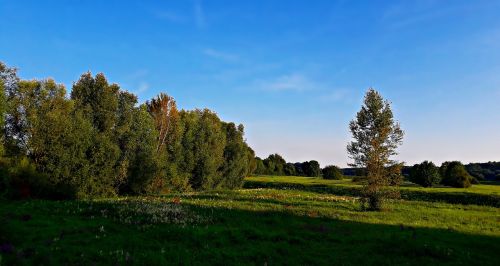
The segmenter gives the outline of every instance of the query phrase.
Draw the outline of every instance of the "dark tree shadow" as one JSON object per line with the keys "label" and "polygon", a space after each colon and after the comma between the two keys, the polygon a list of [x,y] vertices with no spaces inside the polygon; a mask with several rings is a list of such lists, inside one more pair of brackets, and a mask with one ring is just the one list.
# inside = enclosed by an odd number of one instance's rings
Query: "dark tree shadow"
{"label": "dark tree shadow", "polygon": [[[500,237],[468,234],[449,230],[352,222],[320,217],[299,216],[284,212],[264,211],[251,211],[214,207],[203,207],[182,203],[178,205],[201,217],[208,218],[204,222],[181,224],[130,224],[108,218],[99,217],[91,219],[91,213],[71,214],[50,211],[59,208],[75,208],[78,202],[57,207],[61,202],[42,202],[47,208],[37,208],[37,203],[27,207],[17,202],[0,211],[3,225],[0,230],[3,262],[7,265],[32,264],[107,265],[111,264],[128,265],[192,264],[199,265],[232,265],[236,264],[267,265],[430,265],[438,264],[462,265],[496,265],[500,258]],[[110,203],[93,203],[92,208],[96,215],[105,210],[111,210]],[[21,213],[32,211],[30,220],[22,221]],[[9,251],[6,244],[12,245],[13,249]],[[58,239],[54,242],[54,232]],[[105,228],[101,233],[99,227]],[[96,240],[95,235],[102,237]]]}

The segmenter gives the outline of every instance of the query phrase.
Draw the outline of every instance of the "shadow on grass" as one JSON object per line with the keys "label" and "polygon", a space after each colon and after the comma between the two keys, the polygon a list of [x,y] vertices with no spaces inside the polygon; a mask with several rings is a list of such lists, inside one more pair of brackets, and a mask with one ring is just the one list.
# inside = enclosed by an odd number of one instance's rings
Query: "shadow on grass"
{"label": "shadow on grass", "polygon": [[[182,225],[172,224],[126,224],[101,215],[104,210],[112,210],[111,205],[124,203],[93,203],[88,205],[77,202],[68,203],[36,201],[31,204],[12,202],[4,204],[0,209],[2,224],[0,231],[1,256],[5,265],[41,264],[102,265],[118,264],[123,265],[193,264],[214,265],[226,264],[285,265],[330,265],[343,264],[347,265],[388,264],[396,265],[405,264],[413,265],[432,264],[496,265],[500,257],[500,238],[480,235],[472,235],[448,230],[362,223],[294,215],[284,212],[263,211],[259,212],[184,204],[178,205],[207,219],[202,223]],[[58,209],[85,208],[90,210],[77,214],[65,214]],[[23,220],[27,212],[31,218]]]}
{"label": "shadow on grass", "polygon": [[[466,192],[433,192],[405,189],[400,189],[401,198],[407,200],[411,200],[435,202],[442,202],[454,204],[468,204],[488,206],[496,207],[500,207],[500,196],[481,194]],[[254,181],[250,181],[246,180],[244,184],[243,188],[265,188],[299,190],[332,194],[342,196],[352,196],[359,197],[361,194],[361,187],[353,187],[317,184],[302,184],[296,183],[276,182]]]}

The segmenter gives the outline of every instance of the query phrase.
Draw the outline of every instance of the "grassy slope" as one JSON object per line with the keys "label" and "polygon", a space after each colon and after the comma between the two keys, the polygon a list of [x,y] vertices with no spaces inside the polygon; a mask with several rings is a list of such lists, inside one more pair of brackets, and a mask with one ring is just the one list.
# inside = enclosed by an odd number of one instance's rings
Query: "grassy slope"
{"label": "grassy slope", "polygon": [[426,263],[494,265],[500,258],[500,213],[496,207],[425,202],[421,201],[394,201],[389,204],[390,212],[361,212],[356,198],[295,190],[255,189],[243,189],[235,191],[200,193],[143,198],[114,199],[86,202],[52,202],[48,201],[0,202],[0,242],[3,246],[2,260],[6,265],[15,264],[117,264],[265,264],[416,264]]}

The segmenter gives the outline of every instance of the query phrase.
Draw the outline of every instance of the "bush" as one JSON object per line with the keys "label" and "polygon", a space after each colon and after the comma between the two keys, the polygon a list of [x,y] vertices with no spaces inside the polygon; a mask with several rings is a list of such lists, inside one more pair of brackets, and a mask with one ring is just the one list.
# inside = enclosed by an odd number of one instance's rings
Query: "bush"
{"label": "bush", "polygon": [[75,187],[68,184],[54,184],[50,182],[48,176],[37,171],[35,166],[25,157],[18,159],[10,159],[2,158],[0,165],[0,198],[19,199],[39,198],[50,199],[67,199],[74,198],[76,193]]}
{"label": "bush", "polygon": [[436,167],[433,163],[428,161],[425,161],[420,164],[415,164],[410,170],[410,181],[414,183],[418,184],[424,187],[431,187],[435,185],[439,184],[441,179],[439,173],[438,167]]}
{"label": "bush", "polygon": [[6,161],[2,158],[1,160],[0,158],[0,199],[5,198],[7,198],[10,193],[10,185],[9,187],[10,182],[10,178],[8,172],[8,166]]}
{"label": "bush", "polygon": [[343,175],[341,171],[337,166],[330,165],[325,167],[322,170],[323,178],[326,179],[333,179],[338,180],[343,179]]}
{"label": "bush", "polygon": [[473,177],[467,172],[463,164],[457,161],[451,162],[444,162],[440,168],[440,172],[442,179],[441,183],[444,185],[460,188],[466,188],[471,186],[473,181]]}
{"label": "bush", "polygon": [[352,176],[352,182],[357,183],[366,183],[367,181],[367,176],[363,175],[355,175],[357,176]]}

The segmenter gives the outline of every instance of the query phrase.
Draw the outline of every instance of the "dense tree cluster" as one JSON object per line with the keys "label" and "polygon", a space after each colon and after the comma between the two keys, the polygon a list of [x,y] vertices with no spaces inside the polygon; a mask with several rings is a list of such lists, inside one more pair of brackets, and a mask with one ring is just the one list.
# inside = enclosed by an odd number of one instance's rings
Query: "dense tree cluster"
{"label": "dense tree cluster", "polygon": [[500,162],[488,162],[486,163],[472,163],[465,165],[466,170],[468,171],[470,175],[471,175],[478,180],[495,180],[500,181]]}
{"label": "dense tree cluster", "polygon": [[[253,150],[244,141],[244,126],[221,121],[215,112],[208,110],[178,110],[174,99],[163,93],[144,104],[139,104],[136,96],[122,89],[116,84],[110,84],[103,74],[84,73],[72,87],[69,98],[65,88],[51,79],[43,80],[22,80],[17,77],[16,70],[0,62],[0,97],[1,133],[0,193],[10,193],[18,196],[50,194],[66,197],[111,196],[123,194],[156,193],[166,191],[178,191],[223,188],[235,188],[241,186],[244,177],[249,174],[257,167]],[[284,171],[276,165],[274,171]]]}
{"label": "dense tree cluster", "polygon": [[439,170],[441,178],[442,178],[441,183],[444,185],[455,187],[464,188],[470,187],[475,181],[473,177],[467,172],[464,166],[461,162],[457,161],[453,161],[451,162],[444,162],[441,166]]}
{"label": "dense tree cluster", "polygon": [[336,166],[330,165],[322,169],[322,174],[324,179],[334,179],[338,180],[343,179],[343,175],[341,169]]}
{"label": "dense tree cluster", "polygon": [[318,162],[314,160],[302,162],[293,163],[287,162],[281,155],[277,154],[270,154],[267,158],[263,160],[257,156],[255,159],[255,164],[256,164],[254,173],[258,175],[265,175],[288,176],[296,176],[319,177],[322,175],[322,170]]}
{"label": "dense tree cluster", "polygon": [[431,187],[440,184],[453,187],[463,188],[470,187],[474,183],[479,182],[476,178],[468,173],[465,166],[460,161],[445,162],[438,168],[431,162],[425,161],[420,164],[416,164],[410,168],[410,181],[425,187]]}
{"label": "dense tree cluster", "polygon": [[441,178],[439,172],[439,168],[434,165],[434,163],[427,161],[425,161],[420,164],[416,164],[411,168],[409,177],[412,182],[420,185],[424,187],[431,187],[436,185],[440,183]]}

